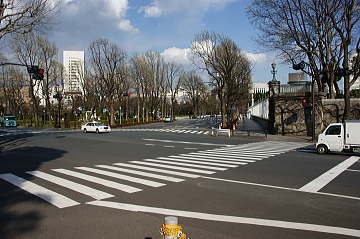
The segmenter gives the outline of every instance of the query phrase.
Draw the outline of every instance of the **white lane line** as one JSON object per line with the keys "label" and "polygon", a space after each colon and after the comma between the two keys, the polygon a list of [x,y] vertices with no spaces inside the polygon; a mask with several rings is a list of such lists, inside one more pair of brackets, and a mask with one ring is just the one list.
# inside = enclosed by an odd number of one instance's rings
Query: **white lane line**
{"label": "white lane line", "polygon": [[252,160],[250,161],[253,162],[254,160],[259,161],[267,157],[260,158],[256,157],[238,156],[234,157],[236,156],[229,157],[211,156],[199,154],[194,154],[190,153],[188,154],[181,154],[179,155],[191,157],[205,158],[209,158],[225,160],[240,161]]}
{"label": "white lane line", "polygon": [[236,165],[233,165],[220,163],[216,163],[208,162],[208,160],[204,159],[194,159],[190,160],[180,159],[175,157],[169,158],[171,157],[158,157],[158,159],[171,160],[173,161],[194,163],[199,164],[208,165],[219,166],[226,167],[230,167],[234,168],[239,166]]}
{"label": "white lane line", "polygon": [[199,131],[193,131],[189,133],[194,134],[198,132]]}
{"label": "white lane line", "polygon": [[186,130],[188,131],[184,131],[183,133],[188,133],[192,131],[190,130]]}
{"label": "white lane line", "polygon": [[219,158],[213,159],[206,157],[202,157],[186,156],[182,156],[178,155],[180,156],[167,156],[170,158],[177,158],[191,160],[195,160],[212,162],[228,164],[228,165],[232,164],[233,165],[245,165],[250,162],[254,162],[256,161],[249,160],[245,160],[227,159],[223,159]]}
{"label": "white lane line", "polygon": [[352,156],[336,166],[329,170],[312,181],[305,185],[298,190],[302,191],[311,192],[316,192],[320,190],[334,179],[348,168],[358,161],[360,158],[358,157]]}
{"label": "white lane line", "polygon": [[198,131],[197,134],[201,134],[205,131]]}
{"label": "white lane line", "polygon": [[95,183],[122,191],[129,193],[132,193],[142,191],[142,189],[137,188],[107,180],[100,178],[69,170],[63,169],[51,169],[56,172],[79,178],[85,180]]}
{"label": "white lane line", "polygon": [[151,163],[139,161],[130,161],[133,163],[145,165],[157,167],[163,168],[174,169],[184,171],[199,173],[206,174],[213,174],[216,172],[212,171],[202,170],[197,169],[193,169],[181,167],[167,165]]}
{"label": "white lane line", "polygon": [[144,144],[147,146],[154,146],[156,144]]}
{"label": "white lane line", "polygon": [[151,139],[144,139],[144,138],[141,140],[150,141],[163,142],[168,143],[172,143],[189,144],[203,145],[212,146],[225,146],[230,147],[228,146],[232,146],[234,145],[220,144],[204,143],[199,142],[195,142],[179,141],[167,140]]}
{"label": "white lane line", "polygon": [[58,177],[39,171],[29,171],[25,173],[27,173],[40,178],[42,179],[61,186],[91,197],[98,200],[109,198],[114,196],[112,195],[107,193],[81,184],[77,183]]}
{"label": "white lane line", "polygon": [[144,160],[146,161],[160,163],[168,164],[172,165],[187,166],[193,168],[198,168],[214,170],[218,170],[223,171],[227,170],[227,168],[215,167],[200,165],[198,165],[194,162],[193,162],[190,164],[186,163],[176,162],[165,160],[147,159]]}
{"label": "white lane line", "polygon": [[175,148],[175,146],[164,146],[162,147],[169,148]]}
{"label": "white lane line", "polygon": [[203,133],[206,135],[209,134],[209,131],[207,131]]}
{"label": "white lane line", "polygon": [[124,172],[132,174],[139,175],[147,177],[155,178],[160,179],[165,181],[176,182],[181,182],[185,180],[179,178],[167,176],[163,176],[158,174],[149,173],[141,171],[134,170],[111,166],[105,165],[96,165],[96,167],[98,167],[112,170],[117,171]]}
{"label": "white lane line", "polygon": [[157,214],[164,215],[171,215],[179,217],[191,218],[203,220],[244,224],[262,226],[281,228],[308,231],[341,235],[360,237],[360,230],[354,229],[320,225],[304,223],[283,221],[266,219],[232,216],[213,214],[189,211],[185,211],[170,209],[151,207],[107,201],[94,201],[92,202],[88,202],[87,204],[129,211],[136,212],[141,212]]}
{"label": "white lane line", "polygon": [[46,188],[38,185],[22,178],[12,174],[0,174],[0,178],[26,191],[50,203],[59,208],[65,208],[81,204],[69,198],[57,193]]}
{"label": "white lane line", "polygon": [[99,174],[107,176],[112,177],[119,179],[128,181],[145,185],[153,187],[159,187],[164,186],[167,184],[159,183],[154,181],[143,179],[138,178],[125,175],[111,172],[97,169],[85,167],[75,167],[78,169],[82,170]]}
{"label": "white lane line", "polygon": [[360,172],[360,170],[355,170],[347,169],[346,171],[356,172]]}
{"label": "white lane line", "polygon": [[160,172],[161,173],[175,175],[190,178],[196,178],[200,177],[200,175],[185,173],[175,171],[159,169],[156,168],[146,167],[135,165],[123,163],[114,163],[114,165],[119,166],[128,167],[132,168],[139,169],[156,172]]}

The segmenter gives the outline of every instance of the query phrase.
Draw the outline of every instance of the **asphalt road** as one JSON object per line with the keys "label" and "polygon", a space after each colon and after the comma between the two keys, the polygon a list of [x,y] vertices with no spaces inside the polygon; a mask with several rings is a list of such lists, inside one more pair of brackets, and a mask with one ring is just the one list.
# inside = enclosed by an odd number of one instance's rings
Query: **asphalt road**
{"label": "asphalt road", "polygon": [[199,239],[222,238],[236,239],[243,238],[277,238],[349,238],[360,237],[360,157],[343,154],[317,155],[308,143],[294,142],[266,141],[261,137],[241,137],[227,138],[223,136],[215,137],[210,135],[211,122],[204,120],[181,120],[173,123],[149,125],[137,128],[115,130],[109,134],[86,134],[74,131],[60,132],[28,130],[17,129],[0,133],[1,152],[0,157],[0,239],[37,238],[111,238],[160,238],[159,229],[166,215],[179,216],[179,222],[190,237]]}

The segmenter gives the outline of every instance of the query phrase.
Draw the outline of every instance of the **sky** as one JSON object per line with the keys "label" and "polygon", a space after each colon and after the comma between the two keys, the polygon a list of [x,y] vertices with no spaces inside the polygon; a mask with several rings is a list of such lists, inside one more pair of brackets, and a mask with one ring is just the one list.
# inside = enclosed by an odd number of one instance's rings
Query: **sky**
{"label": "sky", "polygon": [[268,51],[257,44],[255,40],[258,33],[248,19],[246,9],[252,0],[61,0],[60,10],[56,17],[54,25],[48,35],[49,39],[57,44],[60,51],[67,50],[83,50],[87,54],[87,49],[91,42],[99,38],[106,38],[126,50],[130,56],[136,53],[143,53],[147,51],[159,51],[167,61],[173,61],[188,67],[192,64],[189,57],[191,43],[196,35],[203,30],[223,34],[234,40],[240,49],[247,55],[254,65],[252,76],[253,82],[267,82],[272,79],[271,70],[271,63],[275,61],[278,70],[277,79],[285,83],[288,73],[292,71],[288,65],[281,64],[281,60],[276,57],[276,53]]}

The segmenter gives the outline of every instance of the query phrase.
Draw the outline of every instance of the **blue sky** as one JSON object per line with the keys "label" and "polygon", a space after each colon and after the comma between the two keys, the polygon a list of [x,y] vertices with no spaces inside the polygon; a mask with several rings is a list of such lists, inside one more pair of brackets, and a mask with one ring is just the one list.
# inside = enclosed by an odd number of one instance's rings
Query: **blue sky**
{"label": "blue sky", "polygon": [[234,40],[238,45],[249,57],[254,62],[253,77],[253,82],[266,82],[271,80],[270,65],[274,60],[278,65],[278,80],[286,82],[288,73],[292,70],[286,65],[281,65],[281,60],[276,58],[276,53],[267,51],[259,46],[254,40],[258,34],[250,23],[246,14],[246,8],[252,0],[62,0],[61,9],[56,19],[56,23],[49,35],[50,40],[55,41],[60,50],[86,50],[90,42],[98,38],[107,38],[127,50],[130,55],[151,50],[155,50],[163,54],[166,59],[184,64],[185,66],[191,64],[188,58],[189,48],[195,35],[203,30],[224,34]]}

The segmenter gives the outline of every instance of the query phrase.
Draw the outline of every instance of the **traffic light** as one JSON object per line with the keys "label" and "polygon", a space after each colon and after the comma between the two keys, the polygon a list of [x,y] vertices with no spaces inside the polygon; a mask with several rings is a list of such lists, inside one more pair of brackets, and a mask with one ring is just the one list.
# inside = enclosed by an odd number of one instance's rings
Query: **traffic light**
{"label": "traffic light", "polygon": [[35,66],[31,66],[27,67],[27,70],[29,74],[32,74],[32,79],[39,80],[43,80],[44,78],[44,71],[45,73],[44,69],[40,68],[39,67],[34,65]]}
{"label": "traffic light", "polygon": [[44,69],[40,69],[42,68],[38,69],[35,73],[34,72],[32,78],[36,80],[43,80],[44,78]]}

